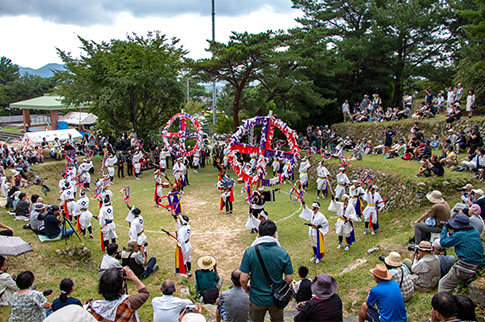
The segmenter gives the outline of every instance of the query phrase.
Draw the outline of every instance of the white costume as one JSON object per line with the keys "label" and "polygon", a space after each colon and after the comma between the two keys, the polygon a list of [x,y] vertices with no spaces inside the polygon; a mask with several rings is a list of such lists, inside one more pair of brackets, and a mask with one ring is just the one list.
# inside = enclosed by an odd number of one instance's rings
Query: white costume
{"label": "white costume", "polygon": [[327,189],[327,176],[329,176],[330,175],[327,169],[327,168],[322,165],[319,165],[317,168],[317,190],[321,191]]}
{"label": "white costume", "polygon": [[105,160],[105,164],[107,168],[108,171],[108,175],[112,178],[113,178],[115,173],[114,164],[115,166],[118,161],[118,158],[115,156],[111,156],[113,157],[110,157]]}
{"label": "white costume", "polygon": [[156,185],[156,193],[157,199],[156,201],[158,205],[158,201],[163,195],[163,181],[158,174],[154,176],[154,180]]}
{"label": "white costume", "polygon": [[[315,213],[309,208],[305,205],[299,217],[305,220],[309,221],[312,226],[309,227],[309,236],[311,243],[311,247],[317,247],[317,236],[318,238],[317,230],[321,232],[324,235],[328,233],[329,229],[329,224],[325,216],[319,211]],[[317,229],[316,226],[322,226]]]}
{"label": "white costume", "polygon": [[299,168],[299,179],[302,186],[303,187],[307,187],[308,185],[308,170],[310,167],[310,162],[307,160],[305,160],[301,162]]}
{"label": "white costume", "polygon": [[166,158],[171,154],[167,151],[162,150],[160,153],[160,158],[159,165],[162,172],[164,173],[167,167],[167,163]]}
{"label": "white costume", "polygon": [[185,165],[181,162],[177,162],[173,167],[173,174],[176,180],[178,181],[182,179],[182,181],[185,174],[186,169]]}
{"label": "white costume", "polygon": [[71,189],[67,188],[69,189],[64,190],[61,195],[60,198],[60,203],[61,207],[66,206],[67,211],[69,216],[79,216],[81,212],[76,212],[75,208],[76,204],[74,194]]}
{"label": "white costume", "polygon": [[[383,200],[379,193],[377,192],[372,193],[367,189],[363,199],[367,202],[367,205],[363,212],[365,223],[368,224],[370,220],[371,215],[372,216],[372,220],[373,228],[372,232],[374,235],[374,229],[375,231],[374,224],[375,226],[378,222],[378,216],[377,211],[382,209],[384,206]],[[367,231],[367,226],[364,233],[364,235]]]}
{"label": "white costume", "polygon": [[360,186],[357,186],[353,185],[349,187],[349,194],[350,198],[349,203],[351,205],[355,208],[358,198],[363,196],[365,193],[364,189]]}
{"label": "white costume", "polygon": [[181,222],[185,222],[180,216],[179,217],[176,222],[177,224],[178,229],[177,236],[178,240],[178,244],[181,249],[182,254],[183,256],[184,264],[187,264],[187,262],[191,262],[191,253],[192,247],[190,242],[190,238],[191,234],[190,226],[187,222],[184,226]]}
{"label": "white costume", "polygon": [[77,201],[77,205],[80,212],[80,217],[79,221],[82,229],[85,229],[91,226],[91,220],[93,216],[93,215],[89,210],[89,199],[86,195]]}
{"label": "white costume", "polygon": [[133,156],[133,160],[135,173],[136,176],[140,175],[141,171],[141,164],[140,162],[143,157],[143,155],[142,151],[138,150]]}
{"label": "white costume", "polygon": [[130,239],[134,239],[137,240],[138,244],[144,244],[146,241],[146,236],[144,233],[144,227],[143,225],[144,221],[142,216],[138,214],[138,216],[133,218],[131,222],[128,234]]}
{"label": "white costume", "polygon": [[117,237],[116,231],[116,227],[114,223],[113,207],[110,205],[102,205],[104,206],[100,208],[99,212],[99,216],[98,218],[100,227],[103,234],[103,240],[107,242],[110,238],[112,239],[116,239]]}
{"label": "white costume", "polygon": [[336,232],[337,236],[342,236],[345,234],[346,237],[350,237],[351,231],[352,233],[353,228],[348,220],[354,221],[358,221],[358,218],[356,216],[355,210],[350,203],[350,202],[345,206],[343,202],[338,202],[331,200],[328,210],[337,213],[338,217],[336,224]]}
{"label": "white costume", "polygon": [[280,163],[278,159],[274,159],[273,164],[272,162],[273,173],[277,173],[279,171],[280,167]]}
{"label": "white costume", "polygon": [[345,194],[345,190],[346,186],[350,184],[350,182],[347,176],[344,172],[339,172],[336,176],[337,185],[335,189],[335,198],[340,199],[343,194]]}
{"label": "white costume", "polygon": [[200,156],[200,152],[198,151],[197,151],[194,153],[193,160],[192,164],[194,168],[194,172],[196,173],[198,172]]}

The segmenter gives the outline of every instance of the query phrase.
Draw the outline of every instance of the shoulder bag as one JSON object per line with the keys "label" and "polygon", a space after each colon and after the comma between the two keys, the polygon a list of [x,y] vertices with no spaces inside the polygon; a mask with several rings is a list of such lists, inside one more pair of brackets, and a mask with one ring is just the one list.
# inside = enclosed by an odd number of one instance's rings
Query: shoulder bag
{"label": "shoulder bag", "polygon": [[256,245],[255,248],[258,258],[263,270],[266,280],[272,291],[273,295],[274,305],[278,307],[279,309],[283,309],[287,306],[293,295],[293,292],[290,286],[285,282],[283,286],[278,290],[273,289],[273,284],[270,278],[267,270],[261,255],[258,248],[258,245]]}

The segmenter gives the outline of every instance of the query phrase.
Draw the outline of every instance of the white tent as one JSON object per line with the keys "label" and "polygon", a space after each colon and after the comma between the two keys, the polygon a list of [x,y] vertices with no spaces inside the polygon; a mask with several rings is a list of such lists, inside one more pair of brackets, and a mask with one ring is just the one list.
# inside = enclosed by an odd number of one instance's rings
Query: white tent
{"label": "white tent", "polygon": [[63,116],[59,117],[59,121],[69,123],[67,124],[75,125],[79,125],[92,124],[96,122],[98,118],[97,116],[91,113],[70,111],[72,112],[70,112]]}
{"label": "white tent", "polygon": [[81,133],[74,129],[67,129],[65,130],[42,131],[32,132],[28,132],[24,134],[24,140],[26,138],[35,143],[41,143],[43,140],[43,138],[46,138],[47,142],[52,142],[57,137],[60,141],[64,141],[68,139],[70,134],[73,139],[81,139],[82,137]]}

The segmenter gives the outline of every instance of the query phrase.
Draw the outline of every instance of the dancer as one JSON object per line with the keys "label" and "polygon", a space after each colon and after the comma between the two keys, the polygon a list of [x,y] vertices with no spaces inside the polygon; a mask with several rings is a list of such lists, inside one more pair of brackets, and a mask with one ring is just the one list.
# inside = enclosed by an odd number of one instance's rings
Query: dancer
{"label": "dancer", "polygon": [[[162,170],[156,169],[154,172],[155,189],[154,200],[157,206],[158,207],[162,207],[161,204],[161,199],[163,196],[163,188],[164,186],[168,187],[168,185],[162,180],[161,175],[164,173],[160,171]],[[168,180],[168,177],[164,175],[167,180]]]}
{"label": "dancer", "polygon": [[303,209],[299,217],[305,220],[311,222],[305,224],[309,226],[309,236],[311,244],[313,251],[313,256],[311,259],[312,263],[314,260],[317,265],[324,256],[324,235],[328,233],[329,229],[329,224],[325,216],[319,211],[321,205],[317,202],[313,202],[311,210],[307,207],[305,202],[302,198],[301,202]]}
{"label": "dancer", "polygon": [[[138,245],[144,245],[146,250],[147,243],[146,236],[144,233],[144,220],[142,216],[141,215],[141,210],[133,206],[129,208],[131,213],[133,217],[130,223],[130,227],[128,233],[129,239],[132,239],[137,240]],[[128,203],[127,206],[129,207]]]}
{"label": "dancer", "polygon": [[352,221],[358,221],[358,218],[356,216],[355,209],[349,202],[349,195],[343,194],[341,202],[335,201],[333,195],[328,210],[337,213],[338,217],[336,224],[336,233],[338,237],[339,243],[336,249],[340,249],[343,245],[343,236],[345,233],[346,241],[346,245],[345,250],[348,251],[351,245],[355,240],[354,230]]}
{"label": "dancer", "polygon": [[317,169],[317,200],[320,199],[320,191],[322,194],[322,198],[325,198],[328,194],[328,189],[327,185],[329,178],[330,175],[326,167],[324,167],[324,160],[321,160]]}
{"label": "dancer", "polygon": [[182,213],[182,208],[180,190],[183,185],[183,183],[175,183],[173,184],[172,185],[172,190],[167,196],[168,201],[170,210],[173,210],[178,214]]}
{"label": "dancer", "polygon": [[141,171],[141,161],[143,157],[143,153],[139,147],[136,147],[135,152],[135,153],[132,158],[134,166],[135,179],[138,180],[140,180],[139,175],[140,177]]}
{"label": "dancer", "polygon": [[83,159],[83,163],[79,165],[78,170],[80,174],[80,179],[85,189],[90,190],[90,186],[91,178],[90,171],[93,167],[92,161],[88,158]]}
{"label": "dancer", "polygon": [[369,228],[371,228],[371,234],[375,236],[375,231],[379,228],[378,219],[378,211],[384,207],[384,202],[382,198],[378,192],[376,192],[377,186],[371,184],[364,194],[364,199],[367,203],[367,205],[363,212],[365,223],[365,228],[364,235],[367,234]]}
{"label": "dancer", "polygon": [[165,146],[160,153],[159,156],[159,167],[161,172],[164,173],[168,167],[167,166],[167,158],[170,154],[170,153]]}
{"label": "dancer", "polygon": [[175,180],[179,188],[181,193],[183,194],[183,188],[185,185],[184,179],[186,171],[186,168],[182,161],[183,161],[182,158],[178,158],[172,169]]}
{"label": "dancer", "polygon": [[301,185],[302,183],[303,192],[305,192],[305,188],[309,187],[308,186],[308,170],[311,166],[309,160],[308,161],[307,157],[304,157],[301,162],[299,168],[299,178]]}
{"label": "dancer", "polygon": [[337,185],[335,188],[335,192],[334,197],[338,202],[342,195],[346,193],[346,188],[350,183],[349,179],[345,173],[345,168],[340,166],[339,171],[339,172],[336,176]]}
{"label": "dancer", "polygon": [[194,153],[192,163],[194,169],[194,173],[198,173],[199,168],[200,156],[200,150],[198,150]]}
{"label": "dancer", "polygon": [[221,180],[216,184],[217,188],[221,190],[221,195],[220,210],[222,210],[225,205],[226,210],[226,214],[232,213],[233,209],[234,195],[233,190],[234,184],[235,186],[235,181],[228,176],[230,175],[225,175],[223,179]]}
{"label": "dancer", "polygon": [[118,158],[112,153],[110,153],[108,157],[105,161],[105,163],[104,163],[107,168],[108,174],[110,178],[110,181],[113,182],[114,178],[115,171],[114,167],[118,161]]}
{"label": "dancer", "polygon": [[351,198],[348,203],[354,207],[356,215],[358,215],[360,219],[364,208],[364,204],[362,198],[362,197],[365,193],[364,189],[359,185],[359,181],[354,179],[353,181],[352,179],[352,186],[350,186],[349,190],[349,194]]}
{"label": "dancer", "polygon": [[251,233],[255,233],[258,232],[258,228],[261,221],[268,219],[268,213],[264,210],[264,206],[265,202],[271,201],[275,201],[275,192],[280,190],[280,188],[274,189],[268,191],[264,191],[264,187],[260,186],[257,190],[253,192],[253,196],[251,198],[251,205],[249,211],[249,216],[245,226],[246,228],[251,229]]}
{"label": "dancer", "polygon": [[189,222],[189,217],[185,215],[178,215],[172,210],[172,215],[177,225],[178,230],[177,233],[178,245],[180,248],[183,256],[183,260],[187,276],[191,276],[191,253],[192,247],[190,241],[191,232]]}
{"label": "dancer", "polygon": [[112,243],[116,243],[117,234],[116,233],[116,227],[114,223],[114,219],[113,208],[111,205],[111,199],[107,194],[103,200],[103,205],[100,209],[98,218],[101,231],[103,239],[103,245],[105,249],[107,245],[108,247],[110,237]]}
{"label": "dancer", "polygon": [[280,161],[276,158],[274,158],[272,163],[273,175],[274,177],[279,172],[280,168]]}
{"label": "dancer", "polygon": [[79,222],[81,227],[81,231],[84,237],[86,234],[86,229],[88,230],[90,238],[94,238],[92,231],[91,218],[92,220],[93,215],[89,210],[89,199],[87,195],[86,194],[85,190],[81,190],[80,193],[80,198],[77,202],[78,207],[80,212]]}

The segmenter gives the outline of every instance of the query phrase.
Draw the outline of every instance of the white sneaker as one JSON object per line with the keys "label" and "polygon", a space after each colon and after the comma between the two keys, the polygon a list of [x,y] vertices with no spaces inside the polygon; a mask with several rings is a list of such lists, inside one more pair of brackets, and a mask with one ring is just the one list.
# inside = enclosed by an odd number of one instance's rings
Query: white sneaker
{"label": "white sneaker", "polygon": [[185,194],[184,193],[183,189],[181,192],[180,190],[181,194]]}
{"label": "white sneaker", "polygon": [[373,229],[371,232],[372,235],[375,235],[375,231]]}
{"label": "white sneaker", "polygon": [[135,177],[136,180],[140,180],[140,178],[139,177]]}
{"label": "white sneaker", "polygon": [[321,198],[318,196],[317,196],[316,200],[317,198],[317,200]]}
{"label": "white sneaker", "polygon": [[363,234],[366,235],[368,231],[368,229],[365,229]]}
{"label": "white sneaker", "polygon": [[343,249],[346,251],[350,250],[350,246],[349,245],[345,245],[347,246]]}
{"label": "white sneaker", "polygon": [[315,264],[318,264],[320,261],[321,260],[317,258],[315,262]]}
{"label": "white sneaker", "polygon": [[343,246],[342,243],[339,243],[337,247],[337,249],[339,249]]}
{"label": "white sneaker", "polygon": [[315,261],[316,257],[317,256],[313,256],[310,260],[311,262]]}

